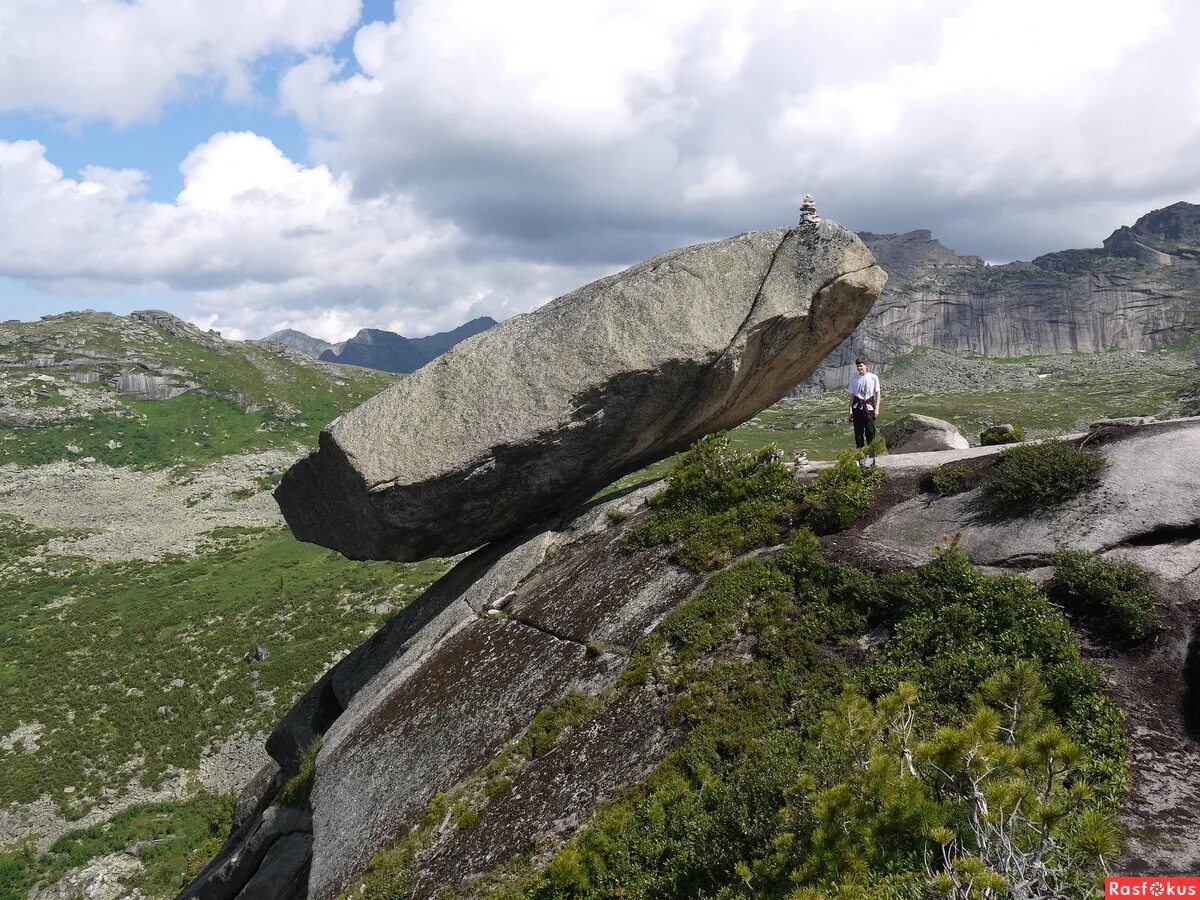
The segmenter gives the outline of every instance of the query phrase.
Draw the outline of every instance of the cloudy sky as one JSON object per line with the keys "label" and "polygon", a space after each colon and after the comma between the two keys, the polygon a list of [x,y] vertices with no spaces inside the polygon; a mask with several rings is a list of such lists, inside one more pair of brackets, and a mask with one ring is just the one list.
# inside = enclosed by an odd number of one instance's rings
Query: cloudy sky
{"label": "cloudy sky", "polygon": [[0,318],[27,318],[74,309],[164,308],[232,337],[258,337],[285,326],[337,341],[368,325],[420,336],[486,313],[501,319],[669,247],[793,222],[803,193],[814,193],[823,214],[859,231],[928,229],[955,250],[1001,261],[1098,243],[1117,226],[1178,199],[1200,202],[1200,5],[1184,0],[945,0],[661,0],[398,0],[0,0]]}

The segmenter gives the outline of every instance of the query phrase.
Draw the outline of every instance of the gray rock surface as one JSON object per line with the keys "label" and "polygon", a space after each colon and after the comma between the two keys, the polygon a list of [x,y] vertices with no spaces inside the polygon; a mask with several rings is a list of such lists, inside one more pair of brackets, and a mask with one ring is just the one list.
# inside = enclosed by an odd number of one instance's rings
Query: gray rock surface
{"label": "gray rock surface", "polygon": [[[621,550],[622,537],[646,512],[645,500],[660,486],[651,486],[608,498],[476,551],[330,671],[299,701],[267,743],[285,774],[266,769],[239,802],[243,818],[220,856],[190,889],[186,897],[242,896],[259,869],[233,861],[238,855],[267,860],[257,849],[264,808],[283,777],[295,771],[297,751],[323,732],[312,795],[313,821],[308,897],[331,899],[361,876],[373,854],[422,822],[432,796],[464,782],[520,736],[536,713],[573,689],[597,693],[616,682],[628,651],[670,610],[704,584],[704,578],[671,564],[669,547],[633,552]],[[568,834],[599,803],[642,778],[674,744],[674,733],[663,724],[662,699],[652,689],[638,688],[614,701],[549,754],[513,775],[513,789],[482,811],[478,831],[451,829],[427,848],[431,861],[416,896],[435,894],[444,878],[469,878],[487,871],[495,859],[506,859],[552,817],[554,834]],[[217,894],[204,884],[215,878],[223,885]],[[289,844],[287,860],[298,864]]]}
{"label": "gray rock surface", "polygon": [[979,256],[960,256],[937,242],[927,229],[900,234],[859,234],[889,276],[889,285],[870,314],[803,384],[800,390],[843,389],[854,370],[853,359],[862,352],[871,357],[885,380],[889,361],[916,348],[934,348],[956,354],[1003,357],[1105,351],[1116,348],[1153,350],[1189,337],[1200,325],[1200,204],[1178,203],[1140,217],[1133,226],[1119,228],[1100,248],[1050,253],[1030,261],[988,266]]}
{"label": "gray rock surface", "polygon": [[583,499],[610,482],[690,444],[701,435],[737,425],[785,394],[855,327],[878,296],[886,277],[854,234],[829,221],[807,227],[754,233],[669,252],[589,285],[461,343],[430,364],[334,422],[321,433],[319,450],[290,469],[275,494],[296,537],[336,549],[349,557],[406,560],[457,553],[507,535]]}
{"label": "gray rock surface", "polygon": [[[290,842],[281,848],[283,852],[272,860],[273,850],[281,840],[291,835],[300,835],[302,840],[311,834],[312,825],[310,812],[276,805],[272,805],[233,835],[222,852],[201,872],[199,877],[180,894],[180,900],[226,900],[239,896],[260,898],[269,896],[282,900],[297,895],[285,893],[263,893],[261,880],[255,877],[270,860],[271,869],[278,873],[294,870],[296,861],[296,845]],[[307,858],[302,857],[298,864],[307,865]],[[287,866],[289,858],[294,865]],[[254,893],[243,893],[248,889]]]}
{"label": "gray rock surface", "polygon": [[[1101,552],[1162,535],[1181,535],[1200,527],[1200,470],[1193,464],[1200,450],[1200,420],[1189,419],[1130,428],[1128,437],[1097,447],[1107,462],[1098,487],[1050,510],[1033,511],[1027,517],[998,521],[986,513],[980,501],[980,489],[946,497],[933,498],[924,495],[899,503],[862,530],[861,541],[879,554],[914,563],[925,562],[946,534],[961,533],[960,547],[979,565],[1029,567],[1047,562],[1060,545]],[[938,454],[937,462],[951,461],[956,454]]]}
{"label": "gray rock surface", "polygon": [[970,446],[968,441],[952,423],[932,417],[916,414],[908,414],[882,425],[879,431],[886,440],[888,452],[892,454],[920,453],[947,450],[966,449]]}

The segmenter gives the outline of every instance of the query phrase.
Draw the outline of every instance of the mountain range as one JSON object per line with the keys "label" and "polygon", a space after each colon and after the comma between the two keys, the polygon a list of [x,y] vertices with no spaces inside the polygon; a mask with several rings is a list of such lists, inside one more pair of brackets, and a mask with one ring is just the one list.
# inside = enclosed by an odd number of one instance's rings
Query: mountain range
{"label": "mountain range", "polygon": [[277,331],[265,339],[281,343],[303,354],[323,361],[353,365],[395,373],[410,373],[420,368],[458,343],[498,324],[492,317],[484,316],[469,321],[449,331],[418,338],[410,338],[385,330],[364,328],[349,340],[333,344],[292,329]]}
{"label": "mountain range", "polygon": [[[925,347],[967,357],[1017,357],[1114,349],[1153,350],[1189,339],[1200,326],[1200,205],[1179,202],[1139,217],[1133,225],[1117,228],[1099,248],[1059,250],[1025,261],[993,265],[974,255],[961,255],[943,245],[925,228],[897,234],[858,233],[890,278],[883,294],[865,320],[797,390],[802,393],[841,387],[853,372],[853,359],[864,353],[882,374],[895,359]],[[450,331],[414,339],[378,329],[362,329],[350,340],[335,345],[293,330],[279,331],[267,337],[314,358],[404,374],[416,370],[460,341],[495,325],[495,319],[480,317]]]}

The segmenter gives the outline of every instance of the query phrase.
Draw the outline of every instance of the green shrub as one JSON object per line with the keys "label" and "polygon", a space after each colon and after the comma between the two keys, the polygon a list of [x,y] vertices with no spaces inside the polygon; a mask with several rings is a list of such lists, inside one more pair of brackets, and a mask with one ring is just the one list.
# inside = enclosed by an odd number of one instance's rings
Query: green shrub
{"label": "green shrub", "polygon": [[1047,589],[1068,611],[1096,620],[1112,638],[1121,643],[1134,643],[1145,639],[1162,629],[1162,621],[1155,608],[1156,595],[1146,588],[1148,573],[1136,563],[1105,559],[1084,551],[1062,548],[1055,553],[1056,572]]}
{"label": "green shrub", "polygon": [[937,493],[944,496],[958,494],[970,488],[969,477],[972,469],[964,462],[954,462],[940,465],[934,468],[930,473],[930,482]]}
{"label": "green shrub", "polygon": [[545,754],[553,747],[564,729],[581,723],[593,712],[602,707],[602,701],[597,697],[582,691],[572,691],[537,713],[525,733],[516,745],[516,751],[529,759],[534,759]]}
{"label": "green shrub", "polygon": [[803,498],[808,507],[806,522],[817,534],[835,533],[851,527],[870,506],[876,491],[885,478],[883,470],[876,468],[861,468],[858,463],[865,458],[864,452],[847,450],[839,453],[833,466],[825,469],[804,489]]}
{"label": "green shrub", "polygon": [[[954,877],[977,863],[996,874],[1008,863],[982,849],[969,812],[974,794],[963,779],[969,754],[997,766],[979,781],[989,805],[1006,813],[1000,826],[1019,863],[1042,846],[1041,822],[1050,823],[1045,845],[1070,850],[1073,868],[1051,865],[1050,880],[1089,879],[1095,855],[1110,855],[1116,838],[1112,820],[1129,781],[1119,711],[1101,692],[1093,668],[1083,660],[1062,612],[1024,577],[984,577],[954,545],[911,574],[881,579],[826,562],[812,533],[799,528],[776,557],[751,559],[713,577],[707,589],[677,608],[635,650],[631,666],[669,675],[669,722],[685,731],[684,740],[631,795],[601,808],[542,869],[510,883],[488,898],[674,897],[902,900],[931,895],[933,878]],[[894,636],[871,654],[862,670],[850,670],[835,649],[863,631],[869,618],[891,624]]]}
{"label": "green shrub", "polygon": [[410,834],[391,848],[377,852],[372,858],[367,872],[361,881],[361,892],[357,896],[367,897],[373,900],[411,900],[415,884],[416,860],[420,847],[420,841],[415,834]]}
{"label": "green shrub", "polygon": [[484,789],[484,795],[489,798],[495,797],[503,794],[510,790],[513,784],[512,779],[502,776],[489,779],[485,784]]}
{"label": "green shrub", "polygon": [[980,435],[980,445],[985,446],[1000,445],[1025,441],[1025,433],[1022,427],[1018,425],[1012,426],[1011,430],[1002,426],[993,425],[985,429]]}
{"label": "green shrub", "polygon": [[646,548],[679,541],[676,559],[692,571],[706,571],[727,564],[732,558],[760,546],[776,542],[780,538],[785,513],[799,501],[799,491],[792,472],[775,458],[775,448],[771,445],[754,452],[740,452],[731,448],[725,433],[695,443],[671,471],[666,489],[651,501],[652,512],[648,521],[634,528],[626,535],[624,543],[628,549]]}
{"label": "green shrub", "polygon": [[994,512],[1005,514],[1020,514],[1062,502],[1098,484],[1100,471],[1104,465],[1104,458],[1064,442],[1050,441],[1044,443],[1015,447],[1001,452],[982,485],[985,497]]}
{"label": "green shrub", "polygon": [[317,736],[308,747],[301,751],[298,771],[284,783],[277,798],[282,805],[300,809],[308,805],[315,776],[316,760],[320,749],[321,737]]}

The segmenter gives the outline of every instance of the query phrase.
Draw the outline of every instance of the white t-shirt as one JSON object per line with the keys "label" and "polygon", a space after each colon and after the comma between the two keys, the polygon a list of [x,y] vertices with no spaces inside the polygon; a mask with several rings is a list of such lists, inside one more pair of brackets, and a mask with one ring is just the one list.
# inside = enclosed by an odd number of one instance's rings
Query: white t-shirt
{"label": "white t-shirt", "polygon": [[880,388],[878,376],[874,373],[868,372],[862,375],[856,374],[851,377],[849,385],[849,391],[853,396],[865,399],[873,398]]}

